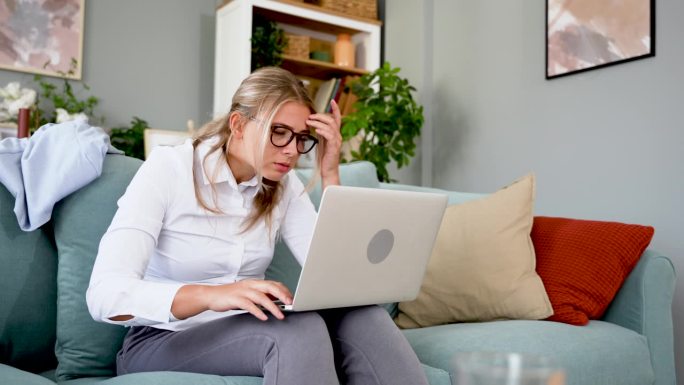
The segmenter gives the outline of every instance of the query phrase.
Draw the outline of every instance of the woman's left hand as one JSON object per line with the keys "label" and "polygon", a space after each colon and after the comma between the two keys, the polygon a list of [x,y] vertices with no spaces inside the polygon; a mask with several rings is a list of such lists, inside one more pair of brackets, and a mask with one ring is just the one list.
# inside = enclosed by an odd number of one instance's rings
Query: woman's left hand
{"label": "woman's left hand", "polygon": [[321,176],[323,180],[324,187],[333,184],[339,184],[339,168],[340,152],[342,141],[340,130],[341,122],[341,115],[339,107],[333,99],[331,102],[332,114],[326,114],[318,113],[310,115],[305,123],[315,129],[317,135],[325,139],[325,145],[317,149],[323,152],[321,167]]}

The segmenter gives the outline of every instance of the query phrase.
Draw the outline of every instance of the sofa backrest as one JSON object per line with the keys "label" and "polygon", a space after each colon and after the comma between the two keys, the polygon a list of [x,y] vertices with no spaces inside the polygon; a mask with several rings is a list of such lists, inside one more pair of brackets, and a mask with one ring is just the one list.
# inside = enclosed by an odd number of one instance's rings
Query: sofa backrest
{"label": "sofa backrest", "polygon": [[17,218],[14,213],[15,198],[0,184],[0,363],[5,364],[29,371],[37,372],[53,368],[56,362],[54,353],[56,304],[56,279],[57,257],[50,223],[32,232],[25,232],[20,229]]}
{"label": "sofa backrest", "polygon": [[443,194],[447,195],[448,199],[448,205],[454,205],[464,203],[469,201],[485,197],[489,194],[475,193],[471,193],[452,191],[442,189],[410,185],[391,183],[380,183],[380,188],[392,190],[406,191],[427,192]]}

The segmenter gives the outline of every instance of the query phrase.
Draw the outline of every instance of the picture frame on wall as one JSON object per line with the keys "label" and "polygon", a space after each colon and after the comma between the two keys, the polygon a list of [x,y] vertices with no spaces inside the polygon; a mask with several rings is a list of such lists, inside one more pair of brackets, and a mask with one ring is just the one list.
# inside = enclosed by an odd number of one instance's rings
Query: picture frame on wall
{"label": "picture frame on wall", "polygon": [[610,1],[582,0],[546,0],[546,78],[550,79],[655,56],[655,0],[632,0]]}
{"label": "picture frame on wall", "polygon": [[81,80],[85,0],[61,0],[57,1],[45,0],[9,0],[0,2],[0,69],[9,70]]}

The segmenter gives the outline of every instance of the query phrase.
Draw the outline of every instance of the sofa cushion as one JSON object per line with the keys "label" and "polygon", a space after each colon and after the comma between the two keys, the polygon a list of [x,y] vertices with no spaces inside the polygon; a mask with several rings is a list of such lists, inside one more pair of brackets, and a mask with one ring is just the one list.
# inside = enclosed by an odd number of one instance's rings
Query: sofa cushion
{"label": "sofa cushion", "polygon": [[418,297],[414,300],[400,303],[396,324],[403,328],[423,327],[462,321],[484,321],[496,319],[543,319],[552,314],[552,309],[541,280],[535,271],[535,253],[530,237],[534,196],[534,175],[529,175],[505,188],[484,198],[450,206],[446,210]]}
{"label": "sofa cushion", "polygon": [[86,378],[76,379],[60,383],[60,385],[160,385],[262,385],[263,379],[259,377],[233,376],[225,377],[214,375],[209,375],[196,373],[178,372],[147,372],[145,373],[136,373],[110,378],[105,377],[95,378]]}
{"label": "sofa cushion", "polygon": [[32,232],[25,232],[20,229],[14,210],[15,198],[0,184],[0,304],[0,361],[24,370],[36,372],[53,367],[56,363],[54,352],[56,308],[56,283],[57,255],[52,239],[52,230],[49,223]]}
{"label": "sofa cushion", "polygon": [[629,274],[650,242],[654,232],[653,227],[612,222],[545,217],[536,217],[531,235],[537,254],[537,271],[541,276],[554,308],[554,315],[548,319],[583,326],[590,319],[600,319]]}
{"label": "sofa cushion", "polygon": [[[275,280],[284,283],[294,294],[298,280],[301,271],[301,267],[296,260],[287,246],[281,241],[276,244],[273,260],[266,273],[268,279]],[[366,161],[360,161],[340,165],[340,182],[342,185],[359,187],[368,187],[375,188],[379,187],[379,182],[377,178],[375,166],[371,163]],[[315,186],[309,193],[310,197],[316,208],[318,208],[322,196],[320,178]],[[313,169],[296,169],[296,174],[306,187],[313,176]]]}
{"label": "sofa cushion", "polygon": [[79,377],[102,376],[112,376],[115,372],[115,356],[120,347],[126,328],[119,326],[97,322],[92,319],[87,309],[85,296],[100,239],[108,227],[117,208],[117,200],[124,192],[133,176],[142,162],[136,159],[118,155],[108,155],[105,160],[101,177],[63,200],[55,206],[53,218],[56,245],[58,252],[57,293],[57,341],[55,349],[58,360],[57,379],[61,381]]}
{"label": "sofa cushion", "polygon": [[449,372],[443,369],[436,368],[423,364],[422,365],[423,369],[430,385],[450,385],[452,384],[451,380],[451,376]]}
{"label": "sofa cushion", "polygon": [[0,364],[0,383],[10,385],[10,384],[33,385],[54,385],[53,382],[41,376],[29,372],[23,371],[11,366]]}
{"label": "sofa cushion", "polygon": [[645,337],[628,329],[602,321],[592,321],[587,326],[579,327],[556,322],[542,321],[511,320],[477,323],[467,323],[444,325],[403,331],[421,361],[427,365],[453,372],[453,357],[458,352],[484,351],[529,353],[549,357],[555,360],[566,370],[567,380],[566,385],[585,385],[590,384],[613,385],[640,385],[653,383],[654,379],[647,342]]}

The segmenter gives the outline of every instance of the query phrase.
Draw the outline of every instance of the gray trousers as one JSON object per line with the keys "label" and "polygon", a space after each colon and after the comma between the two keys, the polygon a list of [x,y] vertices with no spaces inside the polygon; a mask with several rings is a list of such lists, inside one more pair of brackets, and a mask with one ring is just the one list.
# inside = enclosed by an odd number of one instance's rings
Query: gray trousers
{"label": "gray trousers", "polygon": [[332,385],[336,384],[365,385],[429,385],[413,349],[382,307],[368,306],[298,313],[286,313],[284,320],[280,321],[271,316],[264,323],[248,313],[219,319],[182,331],[170,331],[146,327],[133,327],[127,335],[117,358],[118,375],[149,371],[178,371],[222,375],[263,376],[265,385]]}

